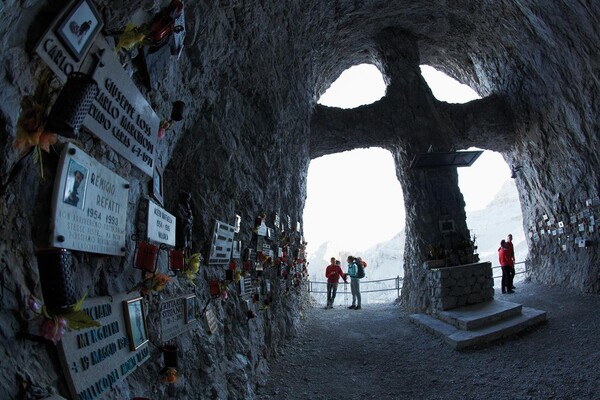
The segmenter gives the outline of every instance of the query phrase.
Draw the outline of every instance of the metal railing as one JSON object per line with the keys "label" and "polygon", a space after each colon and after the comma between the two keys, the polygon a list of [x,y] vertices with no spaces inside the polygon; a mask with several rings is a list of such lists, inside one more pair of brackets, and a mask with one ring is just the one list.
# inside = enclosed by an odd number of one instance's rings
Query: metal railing
{"label": "metal railing", "polygon": [[[398,298],[400,294],[403,278],[399,276],[396,277],[369,281],[361,279],[360,283],[361,287],[360,291],[361,295],[369,293],[383,292],[396,291]],[[308,281],[307,291],[312,294],[327,294],[327,281]],[[350,293],[349,288],[349,284],[340,283],[338,286],[337,294],[343,295],[345,300]],[[373,284],[380,284],[384,282],[391,282],[391,281],[395,282],[393,286],[374,289],[369,289],[368,287]],[[382,286],[386,286],[384,283]],[[343,290],[339,290],[343,288]]]}
{"label": "metal railing", "polygon": [[[515,263],[515,275],[526,274],[527,272],[527,267],[528,261],[526,260],[524,261]],[[501,266],[499,265],[497,266],[493,266],[492,269],[493,271],[499,268],[501,272]],[[501,273],[500,275],[494,275],[493,277],[494,279],[501,278],[503,278],[502,277]],[[519,264],[523,264],[523,268],[517,267],[517,265],[521,265]]]}
{"label": "metal railing", "polygon": [[[368,293],[396,291],[398,299],[402,288],[403,277],[397,276],[396,278],[391,278],[367,281],[369,280],[361,280],[360,284],[361,288],[360,293],[363,294]],[[307,284],[306,289],[309,293],[316,294],[327,294],[327,281],[308,281]],[[528,260],[515,263],[515,275],[525,274],[528,272],[527,268]],[[337,293],[343,295],[345,300],[350,293],[348,289],[349,284],[339,283]],[[394,281],[394,287],[387,287],[376,289],[368,289],[368,285],[385,282],[389,282]],[[501,270],[501,266],[497,265],[492,267],[492,271]],[[501,273],[500,275],[493,275],[493,279],[498,279],[502,277]],[[523,265],[523,267],[518,267],[519,265]]]}

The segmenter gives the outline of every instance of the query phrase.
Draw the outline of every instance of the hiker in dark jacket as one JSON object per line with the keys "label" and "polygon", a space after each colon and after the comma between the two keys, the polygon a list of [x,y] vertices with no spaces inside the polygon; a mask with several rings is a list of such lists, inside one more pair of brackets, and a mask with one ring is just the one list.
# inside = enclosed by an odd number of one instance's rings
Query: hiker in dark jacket
{"label": "hiker in dark jacket", "polygon": [[357,276],[358,274],[358,270],[357,259],[352,256],[348,256],[347,260],[348,264],[348,271],[347,275],[350,276],[351,280],[352,306],[348,307],[349,309],[360,310],[361,308],[360,280]]}

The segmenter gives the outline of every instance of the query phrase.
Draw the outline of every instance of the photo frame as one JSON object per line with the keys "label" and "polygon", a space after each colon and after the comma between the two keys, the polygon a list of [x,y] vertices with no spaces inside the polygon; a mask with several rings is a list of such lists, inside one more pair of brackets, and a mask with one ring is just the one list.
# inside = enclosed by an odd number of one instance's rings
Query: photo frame
{"label": "photo frame", "polygon": [[184,319],[185,325],[197,319],[197,300],[195,295],[190,295],[185,297],[184,298]]}
{"label": "photo frame", "polygon": [[123,301],[124,315],[125,323],[129,340],[131,351],[135,351],[149,341],[147,331],[143,301],[143,297],[138,297],[133,299]]}
{"label": "photo frame", "polygon": [[444,234],[446,233],[450,233],[455,232],[455,229],[454,220],[450,219],[445,219],[447,220],[440,220],[439,222],[439,226],[440,232]]}
{"label": "photo frame", "polygon": [[84,58],[102,27],[103,23],[98,12],[90,0],[78,0],[58,25],[55,31],[56,35],[75,60],[79,61]]}
{"label": "photo frame", "polygon": [[153,177],[150,183],[150,191],[153,199],[157,201],[161,207],[164,205],[163,194],[163,172],[161,168],[156,165],[155,166]]}
{"label": "photo frame", "polygon": [[68,204],[82,210],[84,209],[86,193],[88,172],[89,172],[88,168],[71,158],[67,168],[65,185],[62,199],[63,203]]}

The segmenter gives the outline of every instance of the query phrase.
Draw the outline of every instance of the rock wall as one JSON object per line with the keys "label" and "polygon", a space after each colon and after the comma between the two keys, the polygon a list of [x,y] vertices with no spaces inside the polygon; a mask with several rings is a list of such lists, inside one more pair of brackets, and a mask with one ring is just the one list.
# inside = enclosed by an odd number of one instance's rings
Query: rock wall
{"label": "rock wall", "polygon": [[[138,48],[118,53],[123,66],[159,116],[169,116],[172,101],[186,101],[185,120],[175,124],[157,144],[156,160],[164,167],[165,209],[176,210],[180,190],[191,191],[193,216],[193,249],[207,253],[216,219],[232,223],[236,213],[242,217],[241,241],[251,243],[254,220],[261,212],[287,214],[292,222],[302,222],[307,170],[311,158],[360,147],[381,146],[393,152],[404,193],[407,222],[403,300],[408,309],[421,310],[428,308],[426,274],[419,268],[428,256],[428,246],[445,240],[439,231],[439,219],[454,219],[458,239],[468,238],[463,202],[455,170],[410,170],[412,157],[433,145],[434,151],[452,151],[474,146],[501,152],[510,166],[520,167],[516,173],[526,231],[530,232],[531,276],[540,283],[568,285],[581,291],[600,292],[597,209],[599,160],[595,149],[598,139],[598,31],[599,10],[586,0],[570,4],[529,1],[404,2],[373,0],[341,0],[333,2],[244,2],[232,0],[185,3],[186,27],[185,47],[180,59],[163,50],[141,58]],[[22,99],[35,91],[37,79],[47,68],[34,52],[34,46],[66,1],[38,2],[2,2],[0,100],[1,151],[0,174],[3,183],[1,204],[0,249],[2,283],[0,340],[3,357],[1,392],[14,399],[20,392],[57,388],[66,395],[64,378],[53,345],[23,338],[27,328],[18,314],[29,293],[41,296],[35,249],[47,246],[49,205],[62,137],[49,154],[42,153],[43,166],[28,161],[14,178],[8,177],[20,154],[13,147]],[[254,385],[264,380],[269,358],[285,338],[293,335],[299,321],[303,298],[285,297],[258,318],[244,325],[243,301],[235,296],[215,308],[219,323],[218,333],[209,337],[201,329],[178,338],[188,369],[184,375],[183,398],[252,398]],[[367,61],[379,67],[388,83],[387,95],[376,103],[348,111],[315,106],[317,99],[346,68]],[[78,285],[92,297],[125,292],[139,279],[139,271],[132,269],[134,244],[128,242],[123,258],[75,252]],[[149,193],[147,177],[97,137],[84,131],[76,142],[79,147],[130,183],[127,232],[133,235],[140,198]],[[128,22],[145,23],[166,3],[151,0],[124,2],[95,1],[105,25],[102,32],[113,45]],[[418,65],[428,64],[469,85],[485,98],[464,105],[437,102],[419,74]],[[140,393],[156,398],[167,391],[156,379],[161,354],[154,348],[149,362],[113,390],[113,398],[127,398]],[[201,301],[208,298],[208,279],[223,276],[223,269],[204,267],[196,290]],[[177,284],[165,288],[164,297],[185,292],[188,288]]]}

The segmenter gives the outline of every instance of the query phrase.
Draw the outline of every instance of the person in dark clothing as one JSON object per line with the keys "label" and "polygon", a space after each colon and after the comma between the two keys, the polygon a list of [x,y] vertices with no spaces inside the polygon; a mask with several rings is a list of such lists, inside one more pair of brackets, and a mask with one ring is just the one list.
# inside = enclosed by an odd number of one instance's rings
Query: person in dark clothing
{"label": "person in dark clothing", "polygon": [[500,243],[500,248],[498,249],[499,255],[499,262],[502,269],[502,293],[515,293],[512,289],[512,282],[511,273],[512,263],[510,257],[510,252],[506,245],[506,241],[502,240]]}
{"label": "person in dark clothing", "polygon": [[357,264],[358,260],[352,256],[348,256],[347,260],[348,264],[348,271],[347,275],[350,276],[351,280],[352,305],[348,307],[349,309],[360,310],[361,308],[360,278],[358,276],[358,266]]}
{"label": "person in dark clothing", "polygon": [[515,268],[515,258],[514,247],[512,242],[513,236],[512,238],[512,234],[508,234],[506,241],[506,247],[508,251],[508,255],[510,260],[511,269],[510,267],[511,283],[513,284],[511,289],[515,290],[514,281],[514,277],[516,273]]}
{"label": "person in dark clothing", "polygon": [[345,283],[347,283],[346,276],[343,272],[339,263],[340,262],[336,263],[336,260],[333,256],[331,259],[331,264],[326,267],[325,274],[327,278],[327,304],[325,309],[329,309],[333,308],[333,304],[335,299],[339,279],[341,276]]}

